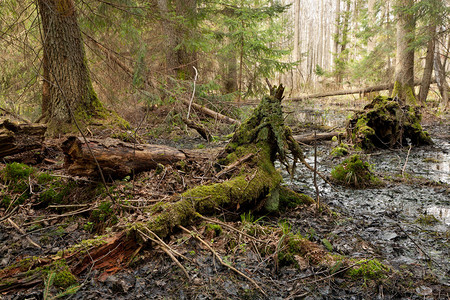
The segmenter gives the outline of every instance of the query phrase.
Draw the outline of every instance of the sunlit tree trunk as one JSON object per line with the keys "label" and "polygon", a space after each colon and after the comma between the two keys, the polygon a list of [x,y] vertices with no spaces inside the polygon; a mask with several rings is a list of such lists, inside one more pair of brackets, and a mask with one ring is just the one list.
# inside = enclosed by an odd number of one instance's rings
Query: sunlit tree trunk
{"label": "sunlit tree trunk", "polygon": [[[376,0],[368,0],[368,17],[370,26],[374,26],[375,20],[376,20],[375,15],[375,8]],[[373,36],[369,38],[367,48],[368,52],[370,52],[374,51],[375,47],[375,41],[374,43],[375,36],[374,38]]]}
{"label": "sunlit tree trunk", "polygon": [[335,3],[336,8],[335,11],[335,26],[333,51],[334,55],[334,61],[335,79],[337,85],[340,81],[338,74],[338,60],[339,54],[340,34],[340,25],[341,27],[340,20],[340,0],[336,0]]}
{"label": "sunlit tree trunk", "polygon": [[93,89],[87,64],[84,47],[73,1],[69,0],[37,0],[42,26],[43,58],[43,84],[42,113],[49,126],[50,131],[56,132],[68,129],[74,118],[81,119],[93,114],[101,105]]}
{"label": "sunlit tree trunk", "polygon": [[[294,7],[294,39],[293,56],[293,60],[297,62],[299,61],[300,57],[300,0],[295,0]],[[294,92],[297,92],[299,88],[299,66],[293,70],[293,88]]]}
{"label": "sunlit tree trunk", "polygon": [[441,61],[439,47],[436,47],[436,50],[434,60],[434,66],[436,79],[437,83],[442,99],[442,104],[445,110],[449,108],[449,86],[447,82],[444,69]]}
{"label": "sunlit tree trunk", "polygon": [[421,84],[419,94],[419,101],[423,104],[425,103],[429,90],[432,75],[434,59],[435,45],[436,27],[435,23],[429,26],[429,39],[427,48],[427,52],[425,60],[425,65]]}
{"label": "sunlit tree trunk", "polygon": [[394,90],[392,96],[397,96],[400,100],[410,104],[416,104],[416,100],[414,90],[414,49],[411,47],[414,40],[415,18],[408,10],[414,3],[414,0],[397,0],[397,48],[396,57],[395,80]]}

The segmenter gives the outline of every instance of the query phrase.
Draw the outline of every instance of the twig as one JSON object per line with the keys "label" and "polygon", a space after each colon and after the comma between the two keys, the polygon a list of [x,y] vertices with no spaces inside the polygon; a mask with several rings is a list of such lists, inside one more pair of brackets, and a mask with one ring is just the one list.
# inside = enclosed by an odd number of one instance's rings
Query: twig
{"label": "twig", "polygon": [[267,243],[267,242],[256,238],[248,234],[229,225],[225,223],[220,221],[207,218],[198,213],[196,213],[196,216],[204,220],[209,222],[218,224],[229,229],[234,231],[247,237],[255,241],[262,243]]}
{"label": "twig", "polygon": [[4,217],[0,218],[0,223],[12,216],[14,213],[18,208],[18,206],[15,206],[12,210],[11,212],[7,213]]}
{"label": "twig", "polygon": [[93,210],[94,207],[91,207],[87,209],[82,209],[67,213],[53,217],[47,218],[48,219],[43,219],[26,223],[23,225],[30,225],[46,221],[51,221],[49,220],[57,219],[63,217],[71,216],[79,214]]}
{"label": "twig", "polygon": [[153,238],[141,231],[142,230],[137,229],[137,233],[138,231],[143,237],[152,241],[159,245],[164,252],[176,263],[183,272],[189,281],[190,281],[190,277],[186,270],[181,264],[178,260],[172,253],[173,250],[170,250],[171,248],[161,240],[160,240],[158,236],[158,240]]}
{"label": "twig", "polygon": [[250,281],[263,295],[267,297],[267,295],[261,287],[252,279],[243,273],[232,266],[225,263],[222,259],[213,248],[196,234],[190,231],[184,227],[180,225],[177,226],[194,237],[211,251],[216,259],[220,262],[222,266],[226,267],[240,275]]}
{"label": "twig", "polygon": [[319,189],[317,183],[317,146],[316,135],[316,131],[314,131],[314,173],[313,180],[316,192],[316,196],[317,208],[318,212],[320,208],[320,204]]}
{"label": "twig", "polygon": [[402,178],[404,178],[404,172],[405,172],[408,161],[408,160],[412,146],[410,143],[409,148],[407,154],[407,155],[404,166],[403,165],[402,172]]}
{"label": "twig", "polygon": [[26,236],[27,241],[35,247],[39,249],[42,249],[42,247],[31,239],[22,228],[21,228],[13,221],[9,218],[7,219],[10,224],[23,235],[27,235]]}
{"label": "twig", "polygon": [[193,90],[189,105],[188,109],[187,118],[185,119],[189,119],[192,103],[194,99],[196,87],[196,83],[198,75],[198,71],[196,67],[194,65],[193,67],[195,71],[195,74],[193,86]]}
{"label": "twig", "polygon": [[172,248],[166,243],[155,233],[146,227],[144,228],[151,234],[162,244],[166,247],[172,252],[178,256],[182,257],[183,259],[191,261],[189,259],[180,253],[176,251],[176,250]]}

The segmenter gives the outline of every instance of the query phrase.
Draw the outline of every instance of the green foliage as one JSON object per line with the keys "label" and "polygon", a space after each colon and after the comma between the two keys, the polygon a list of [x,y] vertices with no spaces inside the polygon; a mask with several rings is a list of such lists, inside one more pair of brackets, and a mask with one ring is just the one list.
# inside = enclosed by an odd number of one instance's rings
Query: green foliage
{"label": "green foliage", "polygon": [[98,224],[108,222],[109,224],[113,224],[117,223],[118,219],[114,212],[112,208],[112,203],[108,201],[101,202],[97,209],[93,210],[91,215],[91,219]]}
{"label": "green foliage", "polygon": [[339,157],[344,156],[348,154],[350,150],[350,146],[348,144],[342,143],[341,144],[332,149],[331,154],[334,157]]}
{"label": "green foliage", "polygon": [[342,163],[335,167],[331,172],[331,176],[339,183],[350,186],[356,188],[379,185],[381,183],[380,179],[376,177],[373,173],[371,165],[367,162],[363,162],[358,155],[354,155],[349,158],[345,159]]}
{"label": "green foliage", "polygon": [[373,260],[365,260],[361,262],[362,264],[358,267],[353,268],[348,271],[348,275],[349,275],[354,278],[357,277],[361,277],[365,279],[371,279],[371,280],[384,278],[389,270],[389,267],[388,267],[384,265],[376,259],[371,259]]}
{"label": "green foliage", "polygon": [[28,178],[31,174],[35,172],[34,168],[27,165],[15,162],[12,163],[8,164],[7,164],[5,168],[3,169],[2,174],[3,180],[6,182],[12,182],[16,183],[21,180],[28,180]]}
{"label": "green foliage", "polygon": [[209,223],[208,225],[207,223],[206,230],[208,232],[212,232],[214,237],[219,236],[222,232],[223,230],[221,226],[217,224],[215,224]]}

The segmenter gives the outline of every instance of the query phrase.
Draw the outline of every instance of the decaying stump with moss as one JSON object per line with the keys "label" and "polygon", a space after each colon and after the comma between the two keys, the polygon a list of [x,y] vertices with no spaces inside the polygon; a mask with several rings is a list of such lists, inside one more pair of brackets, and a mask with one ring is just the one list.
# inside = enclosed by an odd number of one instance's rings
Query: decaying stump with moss
{"label": "decaying stump with moss", "polygon": [[[296,163],[304,160],[302,151],[293,137],[290,129],[284,125],[281,103],[284,88],[280,85],[277,89],[273,88],[270,96],[265,96],[250,118],[240,126],[230,142],[218,157],[216,164],[216,177],[226,181],[193,188],[179,195],[174,196],[170,201],[157,205],[150,209],[150,214],[145,221],[129,224],[126,228],[100,243],[95,243],[79,251],[67,249],[51,259],[56,260],[64,259],[71,271],[76,275],[80,274],[83,270],[92,268],[92,261],[95,261],[95,268],[112,264],[117,265],[118,261],[126,263],[129,258],[149,240],[145,237],[155,234],[160,238],[166,237],[182,226],[187,226],[193,223],[199,215],[210,215],[215,213],[220,209],[236,210],[263,209],[267,211],[277,211],[280,202],[288,200],[297,203],[314,203],[310,197],[298,194],[282,186],[282,175],[275,169],[274,161],[278,160],[287,168],[289,172],[293,172]],[[0,292],[5,290],[24,286],[36,283],[36,278],[41,279],[48,273],[41,271],[41,278],[34,273],[32,280],[26,280],[26,273],[14,274],[10,271],[0,270]],[[287,157],[290,152],[294,163],[290,164]],[[12,276],[16,276],[12,284],[8,280]],[[2,285],[1,282],[7,282],[9,285]],[[46,270],[44,266],[39,266],[42,270]],[[15,268],[20,272],[21,268]]]}
{"label": "decaying stump with moss", "polygon": [[403,105],[401,101],[397,98],[392,98],[377,96],[371,103],[364,107],[364,111],[356,113],[352,119],[348,122],[347,129],[347,140],[357,146],[367,150],[372,150],[378,148],[392,148],[401,147],[410,144],[417,146],[420,145],[428,145],[433,143],[427,132],[422,129],[421,123],[421,115],[418,107]]}

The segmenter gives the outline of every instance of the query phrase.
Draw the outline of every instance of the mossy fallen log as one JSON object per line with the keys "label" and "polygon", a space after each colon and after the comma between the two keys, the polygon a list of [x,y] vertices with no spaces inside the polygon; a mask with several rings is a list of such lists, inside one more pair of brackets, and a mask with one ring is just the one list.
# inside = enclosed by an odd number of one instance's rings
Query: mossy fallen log
{"label": "mossy fallen log", "polygon": [[356,113],[347,125],[347,140],[357,146],[367,150],[372,150],[378,148],[393,148],[405,146],[411,144],[415,146],[432,144],[432,141],[427,132],[422,129],[421,123],[421,115],[418,107],[403,105],[398,98],[392,98],[377,96],[371,103],[364,107],[364,111]]}
{"label": "mossy fallen log", "polygon": [[[130,257],[146,243],[146,239],[139,233],[150,231],[162,238],[167,237],[180,226],[188,226],[194,222],[199,215],[212,215],[220,209],[239,211],[262,209],[269,211],[276,211],[279,207],[280,200],[298,204],[303,203],[311,203],[313,199],[295,193],[281,186],[282,176],[275,168],[274,161],[279,160],[291,173],[297,161],[304,161],[302,151],[292,136],[291,130],[285,126],[281,106],[282,95],[284,89],[281,85],[277,89],[273,89],[270,96],[265,96],[250,118],[240,126],[230,142],[218,156],[216,167],[218,173],[244,156],[250,157],[242,161],[235,167],[222,174],[221,178],[226,177],[224,182],[195,187],[179,195],[175,195],[167,202],[152,207],[145,221],[131,222],[119,232],[106,239],[101,243],[94,242],[89,246],[68,249],[59,253],[57,257],[52,257],[52,261],[64,259],[69,266],[73,274],[78,275],[87,269],[99,268],[112,265],[127,264],[125,257]],[[0,292],[15,289],[9,285],[2,285],[1,282],[7,282],[11,276],[21,277],[25,281],[26,273],[14,274],[0,270]],[[287,157],[290,152],[294,164],[290,164]],[[41,279],[46,275],[42,272]],[[91,265],[95,260],[95,266]]]}

